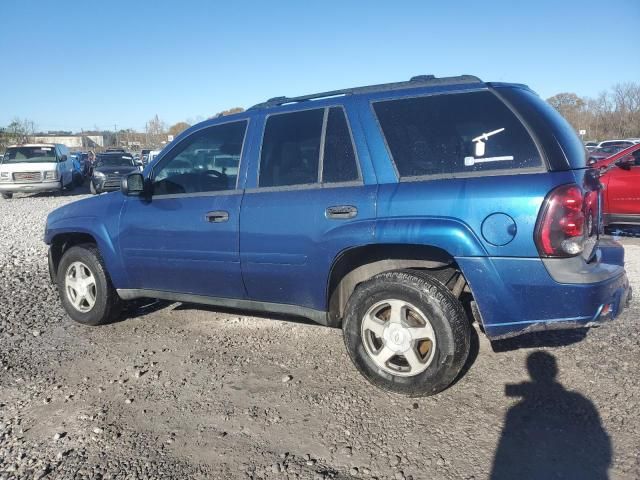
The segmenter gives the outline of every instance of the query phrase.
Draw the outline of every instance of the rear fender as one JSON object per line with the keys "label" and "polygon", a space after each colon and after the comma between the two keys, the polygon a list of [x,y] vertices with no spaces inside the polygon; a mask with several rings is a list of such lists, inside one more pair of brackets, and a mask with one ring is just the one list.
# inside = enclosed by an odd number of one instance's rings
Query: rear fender
{"label": "rear fender", "polygon": [[487,252],[480,241],[467,225],[455,219],[438,217],[398,217],[390,219],[379,219],[376,225],[376,243],[426,245],[439,248],[447,252],[454,257],[460,256],[465,257],[487,256]]}

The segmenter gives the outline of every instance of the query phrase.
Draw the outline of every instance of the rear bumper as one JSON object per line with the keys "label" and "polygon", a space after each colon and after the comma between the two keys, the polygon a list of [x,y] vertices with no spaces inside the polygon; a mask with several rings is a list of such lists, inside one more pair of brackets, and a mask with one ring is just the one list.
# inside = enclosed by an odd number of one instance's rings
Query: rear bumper
{"label": "rear bumper", "polygon": [[18,193],[41,192],[57,191],[61,190],[61,185],[60,181],[54,181],[52,182],[22,183],[0,183],[0,192],[7,193]]}
{"label": "rear bumper", "polygon": [[[580,274],[564,274],[563,280],[574,279],[572,283],[557,282],[540,258],[459,258],[458,262],[471,288],[481,316],[484,329],[488,337],[493,340],[511,337],[534,331],[585,327],[613,320],[623,311],[631,299],[631,289],[623,265],[623,248],[617,244],[606,244],[598,248],[598,259]],[[568,268],[572,268],[571,263],[567,262]]]}

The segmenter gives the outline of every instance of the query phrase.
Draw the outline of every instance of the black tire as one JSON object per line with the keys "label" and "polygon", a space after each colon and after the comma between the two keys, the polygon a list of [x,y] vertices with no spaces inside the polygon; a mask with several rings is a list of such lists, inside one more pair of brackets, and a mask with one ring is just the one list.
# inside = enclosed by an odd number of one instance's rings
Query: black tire
{"label": "black tire", "polygon": [[12,199],[13,197],[13,193],[2,193],[2,198],[6,200]]}
{"label": "black tire", "polygon": [[93,181],[90,180],[90,193],[94,195],[98,194],[97,193],[96,189],[94,185]]}
{"label": "black tire", "polygon": [[[433,395],[445,389],[454,382],[464,365],[469,353],[471,340],[471,328],[462,305],[446,286],[424,272],[415,270],[403,270],[382,273],[359,285],[351,296],[346,307],[343,325],[344,340],[348,352],[357,369],[373,384],[385,390],[408,396],[424,396]],[[418,308],[430,322],[436,339],[433,357],[426,370],[413,376],[401,376],[390,373],[376,364],[364,346],[361,330],[363,319],[368,310],[380,301],[395,299],[410,303]]]}
{"label": "black tire", "polygon": [[[68,315],[76,322],[87,325],[101,325],[110,323],[118,319],[121,313],[124,303],[118,295],[111,282],[98,249],[94,244],[85,244],[69,248],[64,254],[58,266],[56,279],[59,293],[63,306]],[[73,306],[65,287],[65,276],[70,265],[75,262],[81,262],[89,269],[95,280],[95,303],[92,309],[87,312],[81,312]]]}

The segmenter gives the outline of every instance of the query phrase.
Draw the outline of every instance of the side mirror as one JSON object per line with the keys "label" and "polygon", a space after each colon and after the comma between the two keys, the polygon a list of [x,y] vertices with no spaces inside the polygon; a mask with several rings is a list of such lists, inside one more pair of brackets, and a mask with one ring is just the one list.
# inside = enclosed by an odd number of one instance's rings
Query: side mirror
{"label": "side mirror", "polygon": [[122,178],[121,183],[121,192],[126,196],[140,196],[144,193],[145,189],[145,183],[144,176],[140,173],[132,173]]}
{"label": "side mirror", "polygon": [[591,157],[588,160],[588,165],[590,166],[594,165],[597,161],[595,158]]}
{"label": "side mirror", "polygon": [[60,162],[66,162],[68,158],[66,154],[63,154],[60,158]]}

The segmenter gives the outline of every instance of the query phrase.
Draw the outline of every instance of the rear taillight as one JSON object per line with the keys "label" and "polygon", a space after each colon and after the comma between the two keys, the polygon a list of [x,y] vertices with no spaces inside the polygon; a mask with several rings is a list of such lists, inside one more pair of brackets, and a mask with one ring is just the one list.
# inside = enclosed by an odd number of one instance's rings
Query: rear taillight
{"label": "rear taillight", "polygon": [[583,192],[576,184],[560,186],[552,191],[545,200],[537,222],[535,237],[535,241],[540,254],[547,257],[564,257],[576,255],[583,251],[585,240],[585,216],[583,212]]}

